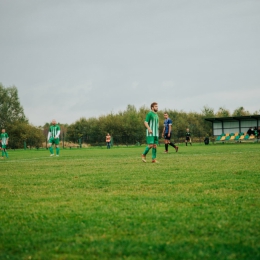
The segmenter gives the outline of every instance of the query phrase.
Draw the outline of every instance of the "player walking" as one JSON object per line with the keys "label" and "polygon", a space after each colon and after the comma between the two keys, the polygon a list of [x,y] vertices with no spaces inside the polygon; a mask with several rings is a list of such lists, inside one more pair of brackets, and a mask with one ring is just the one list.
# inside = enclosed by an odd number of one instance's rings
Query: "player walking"
{"label": "player walking", "polygon": [[1,143],[2,157],[0,158],[4,159],[4,154],[6,157],[7,158],[8,158],[8,154],[6,149],[7,149],[8,142],[9,138],[8,134],[5,131],[5,129],[2,129],[2,134],[1,132],[0,139]]}
{"label": "player walking", "polygon": [[158,104],[155,102],[154,101],[151,105],[151,110],[146,116],[146,118],[144,124],[146,128],[146,140],[148,145],[145,149],[143,154],[142,155],[142,161],[145,162],[146,162],[146,156],[152,147],[152,163],[157,163],[156,156],[157,146],[159,139],[159,118],[157,114],[158,108]]}
{"label": "player walking", "polygon": [[59,150],[60,152],[59,143],[60,127],[57,123],[55,119],[53,119],[51,123],[51,125],[49,129],[48,138],[47,136],[48,142],[48,147],[50,151],[50,156],[54,156],[54,153],[52,145],[55,144],[56,150],[56,156],[59,156]]}
{"label": "player walking", "polygon": [[164,126],[162,134],[163,139],[164,137],[165,147],[165,153],[168,153],[168,145],[170,145],[175,148],[175,151],[178,152],[178,146],[177,146],[172,142],[170,141],[171,137],[172,127],[172,121],[169,117],[167,112],[165,112],[164,115],[165,120],[164,121]]}

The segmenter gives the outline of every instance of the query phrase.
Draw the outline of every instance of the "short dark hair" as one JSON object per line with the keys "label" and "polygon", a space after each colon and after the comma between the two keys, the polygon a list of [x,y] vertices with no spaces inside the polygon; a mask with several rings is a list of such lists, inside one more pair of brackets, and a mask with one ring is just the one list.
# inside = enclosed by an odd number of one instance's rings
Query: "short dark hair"
{"label": "short dark hair", "polygon": [[151,107],[151,110],[156,104],[157,106],[157,102],[153,102],[150,107]]}

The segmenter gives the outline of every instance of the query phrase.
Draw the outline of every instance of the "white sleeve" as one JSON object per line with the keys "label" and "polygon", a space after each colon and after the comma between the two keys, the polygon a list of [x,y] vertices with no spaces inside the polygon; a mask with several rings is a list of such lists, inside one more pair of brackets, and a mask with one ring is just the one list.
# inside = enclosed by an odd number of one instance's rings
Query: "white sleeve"
{"label": "white sleeve", "polygon": [[57,136],[56,134],[55,138],[59,138],[60,133],[60,129],[58,132],[57,130]]}
{"label": "white sleeve", "polygon": [[51,139],[50,138],[51,132],[48,132],[48,135],[47,140]]}

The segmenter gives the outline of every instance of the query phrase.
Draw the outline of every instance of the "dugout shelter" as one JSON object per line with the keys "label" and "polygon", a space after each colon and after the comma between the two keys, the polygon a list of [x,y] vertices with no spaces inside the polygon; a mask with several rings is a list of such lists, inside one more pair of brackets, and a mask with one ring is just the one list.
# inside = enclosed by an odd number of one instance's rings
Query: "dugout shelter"
{"label": "dugout shelter", "polygon": [[241,116],[225,117],[205,118],[205,120],[211,122],[212,124],[212,132],[214,136],[218,136],[222,134],[229,133],[237,133],[235,132],[242,133],[246,133],[250,127],[257,127],[257,130],[260,125],[260,115],[251,115],[249,116]]}

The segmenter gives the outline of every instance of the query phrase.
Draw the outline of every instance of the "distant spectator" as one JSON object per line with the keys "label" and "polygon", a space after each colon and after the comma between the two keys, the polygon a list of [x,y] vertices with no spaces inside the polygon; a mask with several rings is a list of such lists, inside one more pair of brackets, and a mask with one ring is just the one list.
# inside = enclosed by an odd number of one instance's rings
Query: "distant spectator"
{"label": "distant spectator", "polygon": [[187,147],[187,143],[189,142],[191,146],[192,145],[191,138],[191,134],[189,130],[189,128],[186,129],[186,133],[185,136],[186,134],[185,142]]}
{"label": "distant spectator", "polygon": [[107,149],[110,149],[111,145],[111,137],[109,133],[107,133],[106,138]]}
{"label": "distant spectator", "polygon": [[247,132],[247,133],[249,136],[253,134],[254,134],[254,128],[252,127],[250,127]]}
{"label": "distant spectator", "polygon": [[204,141],[205,145],[208,145],[209,143],[209,137],[205,137]]}

